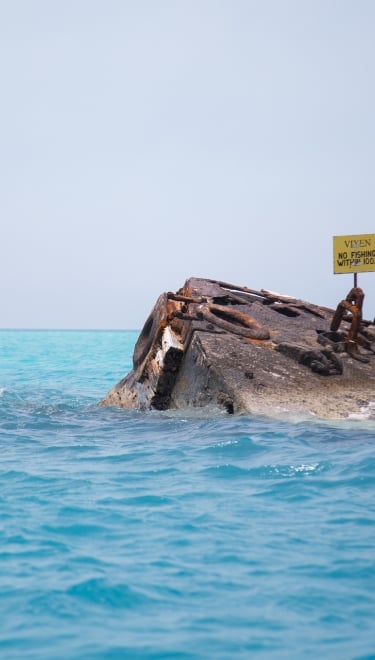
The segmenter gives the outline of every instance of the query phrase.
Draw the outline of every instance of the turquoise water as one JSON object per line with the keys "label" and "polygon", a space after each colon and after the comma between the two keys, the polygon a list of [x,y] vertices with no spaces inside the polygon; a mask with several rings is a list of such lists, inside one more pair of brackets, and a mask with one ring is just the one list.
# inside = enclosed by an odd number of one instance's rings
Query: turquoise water
{"label": "turquoise water", "polygon": [[0,336],[0,432],[1,466],[0,513],[1,544],[0,657],[6,659],[37,659],[174,658],[178,659],[291,658],[375,658],[375,424],[369,420],[327,424],[316,420],[273,420],[262,418],[136,412],[97,407],[96,403],[130,368],[136,332],[1,331]]}

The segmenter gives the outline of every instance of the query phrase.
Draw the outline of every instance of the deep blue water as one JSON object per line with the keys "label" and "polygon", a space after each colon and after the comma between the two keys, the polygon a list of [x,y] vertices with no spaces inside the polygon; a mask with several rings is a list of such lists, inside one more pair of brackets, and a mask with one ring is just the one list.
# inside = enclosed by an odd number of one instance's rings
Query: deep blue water
{"label": "deep blue water", "polygon": [[375,423],[370,421],[326,422],[197,414],[143,413],[98,407],[97,402],[130,368],[136,332],[0,331],[0,448],[1,452],[0,525],[0,657],[4,659],[41,659],[170,658],[182,659],[293,658],[375,658]]}

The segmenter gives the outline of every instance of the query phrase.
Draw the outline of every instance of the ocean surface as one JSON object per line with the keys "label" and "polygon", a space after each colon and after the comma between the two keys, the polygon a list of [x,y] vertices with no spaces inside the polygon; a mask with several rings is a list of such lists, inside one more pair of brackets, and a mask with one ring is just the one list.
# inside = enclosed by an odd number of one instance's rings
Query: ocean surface
{"label": "ocean surface", "polygon": [[375,422],[367,418],[329,423],[312,418],[269,418],[200,413],[144,413],[100,407],[96,403],[129,371],[137,332],[71,331],[4,331],[0,331],[0,445],[1,449],[0,526],[0,658],[17,660],[188,659],[309,658],[356,659],[375,658]]}

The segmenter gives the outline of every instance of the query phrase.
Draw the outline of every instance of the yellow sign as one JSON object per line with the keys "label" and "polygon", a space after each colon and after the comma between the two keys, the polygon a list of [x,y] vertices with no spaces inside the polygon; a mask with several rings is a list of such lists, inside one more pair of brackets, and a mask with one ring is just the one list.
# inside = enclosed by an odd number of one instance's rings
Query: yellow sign
{"label": "yellow sign", "polygon": [[361,235],[337,236],[333,236],[333,251],[334,273],[355,273],[360,272],[375,271],[375,234],[359,234]]}

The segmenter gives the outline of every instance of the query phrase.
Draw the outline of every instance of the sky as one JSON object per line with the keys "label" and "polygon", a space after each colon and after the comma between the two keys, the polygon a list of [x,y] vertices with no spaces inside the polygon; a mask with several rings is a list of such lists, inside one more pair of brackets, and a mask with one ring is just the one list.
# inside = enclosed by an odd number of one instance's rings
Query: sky
{"label": "sky", "polygon": [[[0,67],[1,71],[0,140],[0,288],[1,299],[0,328],[57,328],[140,329],[161,292],[179,289],[189,276],[213,278],[256,289],[268,289],[334,308],[353,286],[353,274],[333,275],[332,236],[375,233],[374,159],[375,155],[375,2],[369,0],[14,0],[0,0]],[[358,283],[365,291],[364,317],[375,317],[375,272],[358,275]]]}

